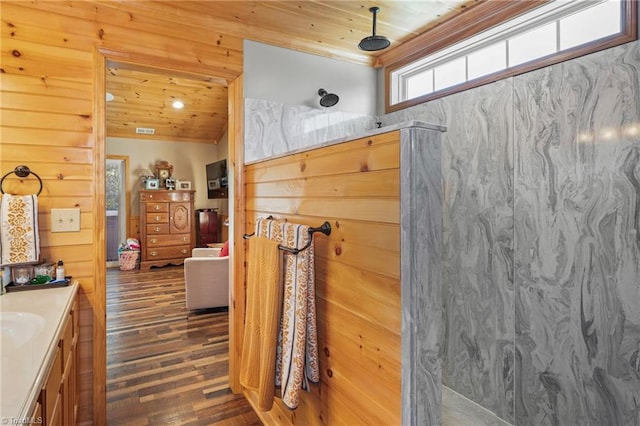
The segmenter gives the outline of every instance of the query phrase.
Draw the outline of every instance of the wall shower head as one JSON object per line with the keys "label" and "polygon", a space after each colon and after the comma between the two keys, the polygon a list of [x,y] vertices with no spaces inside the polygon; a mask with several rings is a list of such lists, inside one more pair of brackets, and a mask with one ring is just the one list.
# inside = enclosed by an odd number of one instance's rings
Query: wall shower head
{"label": "wall shower head", "polygon": [[321,96],[320,103],[321,106],[326,107],[331,107],[337,104],[339,100],[339,99],[338,95],[332,93],[328,93],[326,90],[322,88],[318,90],[318,95]]}
{"label": "wall shower head", "polygon": [[382,50],[390,46],[390,42],[385,36],[376,35],[376,16],[380,9],[379,7],[372,7],[368,10],[373,13],[373,22],[372,35],[367,37],[363,38],[358,45],[361,50],[368,51],[375,51]]}

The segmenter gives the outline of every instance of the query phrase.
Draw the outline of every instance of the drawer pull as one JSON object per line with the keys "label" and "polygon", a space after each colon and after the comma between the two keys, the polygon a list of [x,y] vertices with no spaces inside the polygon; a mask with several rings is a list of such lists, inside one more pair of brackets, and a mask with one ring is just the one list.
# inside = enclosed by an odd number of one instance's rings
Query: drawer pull
{"label": "drawer pull", "polygon": [[160,221],[161,219],[161,217],[160,216],[156,216],[155,219],[155,221]]}
{"label": "drawer pull", "polygon": [[154,238],[149,241],[153,244],[157,243],[158,240]]}
{"label": "drawer pull", "polygon": [[151,253],[150,251],[150,256],[154,257],[158,255],[158,253],[154,251],[152,251]]}
{"label": "drawer pull", "polygon": [[160,210],[160,206],[159,205],[155,205],[154,209],[156,210]]}
{"label": "drawer pull", "polygon": [[180,251],[184,254],[187,254],[188,250],[187,249],[183,249]]}
{"label": "drawer pull", "polygon": [[158,227],[155,227],[155,232],[160,232],[160,229],[162,228]]}
{"label": "drawer pull", "polygon": [[153,199],[153,196],[154,195],[150,194],[147,196],[151,199]]}
{"label": "drawer pull", "polygon": [[183,242],[187,242],[188,240],[189,239],[185,236],[183,236]]}

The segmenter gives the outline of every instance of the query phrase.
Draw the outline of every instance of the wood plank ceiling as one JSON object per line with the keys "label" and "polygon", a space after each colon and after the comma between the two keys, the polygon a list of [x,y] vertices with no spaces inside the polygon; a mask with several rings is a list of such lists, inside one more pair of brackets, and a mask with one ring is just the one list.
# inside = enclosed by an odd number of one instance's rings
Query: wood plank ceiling
{"label": "wood plank ceiling", "polygon": [[[107,137],[140,138],[209,143],[217,143],[227,129],[228,109],[227,87],[213,82],[206,78],[199,80],[167,75],[156,74],[114,66],[108,66],[106,91],[113,96],[113,100],[107,103],[106,116]],[[153,135],[135,133],[136,129],[153,129]],[[181,101],[185,106],[181,109],[177,109],[172,106],[174,101]]]}
{"label": "wood plank ceiling", "polygon": [[[177,21],[206,30],[213,28],[223,33],[277,46],[337,59],[374,66],[379,63],[379,56],[386,52],[364,52],[357,48],[358,41],[372,33],[372,15],[368,8],[378,5],[381,10],[377,17],[377,34],[384,35],[391,41],[393,49],[446,21],[480,4],[482,0],[344,1],[290,1],[286,0],[256,1],[142,1],[124,0],[116,4],[133,15],[140,14],[170,16]],[[197,80],[186,77],[153,74],[112,64],[107,71],[107,90],[115,98],[106,104],[107,136],[210,143],[217,143],[227,129],[227,90],[225,86],[207,79]],[[154,128],[154,135],[136,134],[136,128]],[[186,106],[181,110],[172,109],[171,102],[181,100]]]}

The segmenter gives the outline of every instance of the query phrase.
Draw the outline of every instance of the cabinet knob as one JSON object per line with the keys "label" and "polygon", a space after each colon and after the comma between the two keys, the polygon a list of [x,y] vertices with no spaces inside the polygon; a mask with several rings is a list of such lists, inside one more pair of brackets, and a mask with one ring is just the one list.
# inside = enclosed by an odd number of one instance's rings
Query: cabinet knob
{"label": "cabinet knob", "polygon": [[155,207],[155,210],[160,210],[160,206],[159,205],[155,205],[154,209]]}
{"label": "cabinet knob", "polygon": [[152,251],[151,253],[150,251],[150,256],[154,257],[158,255],[158,253],[154,251]]}
{"label": "cabinet knob", "polygon": [[183,241],[184,242],[188,241],[188,238],[185,236],[182,237]]}
{"label": "cabinet knob", "polygon": [[160,216],[156,216],[155,219],[156,221],[160,221],[161,220]]}
{"label": "cabinet knob", "polygon": [[149,241],[154,244],[157,243],[158,240],[154,238]]}
{"label": "cabinet knob", "polygon": [[180,251],[184,254],[185,254],[189,251],[187,249],[183,249]]}
{"label": "cabinet knob", "polygon": [[160,232],[160,227],[155,227],[155,232]]}
{"label": "cabinet knob", "polygon": [[154,195],[150,194],[147,196],[151,199],[153,199],[153,196]]}

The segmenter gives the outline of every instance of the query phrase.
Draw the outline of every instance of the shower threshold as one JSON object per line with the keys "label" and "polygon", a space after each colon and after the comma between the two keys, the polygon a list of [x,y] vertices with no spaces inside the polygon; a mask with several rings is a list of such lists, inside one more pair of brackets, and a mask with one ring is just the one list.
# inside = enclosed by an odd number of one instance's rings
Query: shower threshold
{"label": "shower threshold", "polygon": [[476,403],[443,385],[442,388],[443,393],[442,398],[442,404],[443,408],[442,417],[442,426],[513,426],[499,417],[492,412],[482,407]]}

